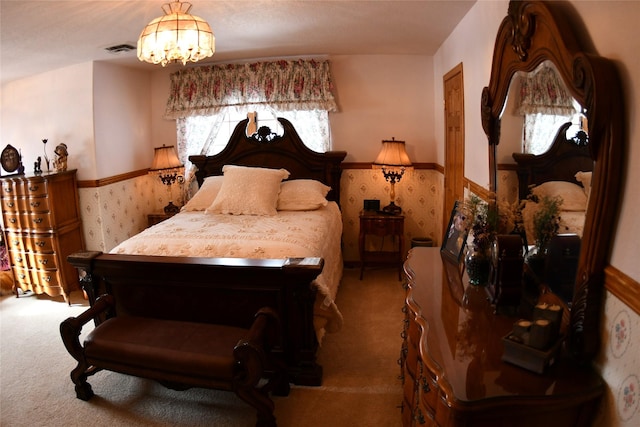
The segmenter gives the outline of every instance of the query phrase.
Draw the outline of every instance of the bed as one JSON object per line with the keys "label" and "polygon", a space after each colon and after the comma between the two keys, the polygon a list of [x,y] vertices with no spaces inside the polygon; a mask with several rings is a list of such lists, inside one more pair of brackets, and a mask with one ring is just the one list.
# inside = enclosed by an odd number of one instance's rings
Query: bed
{"label": "bed", "polygon": [[552,198],[561,197],[563,202],[560,207],[560,225],[558,233],[563,234],[574,234],[582,236],[586,211],[590,195],[591,179],[594,164],[589,152],[589,147],[587,143],[576,138],[566,138],[566,132],[572,123],[565,123],[560,128],[549,149],[545,153],[538,155],[514,153],[513,157],[517,164],[517,169],[519,198],[523,203],[522,215],[528,243],[533,245],[534,241],[532,221],[534,214],[539,208],[539,201],[545,196]]}
{"label": "bed", "polygon": [[342,221],[339,206],[341,165],[346,152],[317,153],[306,148],[290,122],[279,117],[284,133],[280,137],[264,126],[254,135],[246,136],[247,119],[238,123],[225,149],[215,156],[189,156],[195,166],[199,190],[178,214],[147,229],[117,246],[108,254],[72,257],[70,261],[81,271],[83,287],[89,290],[90,301],[100,294],[109,291],[109,281],[124,280],[123,269],[140,279],[161,287],[163,281],[183,281],[190,286],[199,282],[203,300],[210,300],[211,304],[197,302],[195,307],[186,307],[197,316],[209,316],[212,322],[243,326],[250,313],[264,305],[273,307],[280,315],[283,331],[283,342],[279,349],[282,359],[288,368],[291,382],[305,385],[320,385],[323,369],[316,363],[316,352],[325,332],[337,332],[342,324],[342,316],[335,302],[342,273],[341,239]]}

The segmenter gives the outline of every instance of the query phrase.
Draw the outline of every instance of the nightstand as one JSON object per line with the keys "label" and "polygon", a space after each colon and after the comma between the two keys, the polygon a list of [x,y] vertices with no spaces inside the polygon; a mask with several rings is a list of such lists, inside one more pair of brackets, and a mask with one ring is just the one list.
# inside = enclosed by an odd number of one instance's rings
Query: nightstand
{"label": "nightstand", "polygon": [[[401,278],[402,266],[402,254],[404,246],[404,216],[383,214],[376,212],[363,211],[360,215],[359,247],[361,267],[360,280],[362,280],[364,269],[366,265],[378,265],[385,264],[397,266],[398,270],[399,280]],[[366,246],[366,235],[382,237],[382,241],[378,250],[372,250]],[[384,247],[384,237],[392,237],[391,247]]]}
{"label": "nightstand", "polygon": [[160,212],[156,213],[148,214],[148,226],[150,227],[163,221],[175,215],[175,213],[169,213]]}

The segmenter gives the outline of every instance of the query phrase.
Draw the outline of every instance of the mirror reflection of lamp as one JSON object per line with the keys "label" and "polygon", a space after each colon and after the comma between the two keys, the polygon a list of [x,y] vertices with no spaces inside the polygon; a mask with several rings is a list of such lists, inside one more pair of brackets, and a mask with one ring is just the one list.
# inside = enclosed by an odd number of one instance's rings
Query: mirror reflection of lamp
{"label": "mirror reflection of lamp", "polygon": [[181,184],[184,182],[184,178],[181,174],[183,166],[178,157],[176,150],[174,146],[164,146],[154,148],[155,151],[152,165],[149,172],[156,173],[162,182],[167,186],[167,190],[169,194],[169,203],[164,208],[164,212],[168,214],[179,213],[180,207],[173,204],[172,197],[172,186],[176,181]]}
{"label": "mirror reflection of lamp", "polygon": [[400,181],[406,170],[412,169],[412,164],[406,151],[405,146],[405,141],[396,141],[394,137],[392,140],[382,140],[382,148],[372,166],[374,168],[380,168],[386,181],[390,183],[390,204],[382,208],[383,212],[394,214],[399,214],[403,211],[399,206],[395,205],[395,184]]}

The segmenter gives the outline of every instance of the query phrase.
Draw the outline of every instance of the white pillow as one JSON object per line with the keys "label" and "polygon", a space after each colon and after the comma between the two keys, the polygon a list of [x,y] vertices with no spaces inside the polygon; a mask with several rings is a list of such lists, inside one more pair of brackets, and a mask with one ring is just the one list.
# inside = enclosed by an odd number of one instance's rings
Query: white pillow
{"label": "white pillow", "polygon": [[220,176],[213,176],[205,178],[202,185],[193,197],[182,207],[181,211],[203,211],[209,207],[213,202],[218,194],[222,185],[223,179],[224,178],[221,174]]}
{"label": "white pillow", "polygon": [[581,172],[577,172],[575,176],[576,180],[582,184],[585,194],[587,197],[587,204],[590,194],[591,188],[592,172],[587,172],[579,171]]}
{"label": "white pillow", "polygon": [[229,165],[225,165],[222,170],[224,175],[222,186],[217,196],[211,205],[204,212],[209,213],[217,213],[241,215],[256,215],[269,216],[277,214],[276,208],[281,181],[289,177],[289,172],[284,169],[274,169]]}
{"label": "white pillow", "polygon": [[564,201],[559,209],[566,211],[582,211],[586,210],[587,202],[587,198],[582,187],[574,183],[563,181],[549,181],[535,187],[530,191],[541,200],[545,196],[552,198],[560,197]]}
{"label": "white pillow", "polygon": [[277,210],[282,211],[306,211],[318,209],[328,204],[326,197],[331,188],[318,181],[309,179],[284,181],[280,186],[280,192],[277,205]]}

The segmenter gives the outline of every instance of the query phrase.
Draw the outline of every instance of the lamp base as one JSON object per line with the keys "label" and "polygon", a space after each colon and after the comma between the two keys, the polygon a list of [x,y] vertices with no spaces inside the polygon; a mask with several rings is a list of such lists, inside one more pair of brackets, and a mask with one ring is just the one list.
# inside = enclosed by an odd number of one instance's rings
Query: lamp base
{"label": "lamp base", "polygon": [[402,212],[402,209],[398,206],[397,206],[392,200],[389,205],[386,206],[381,210],[387,214],[398,215]]}
{"label": "lamp base", "polygon": [[172,203],[172,201],[170,201],[169,204],[164,207],[164,212],[167,214],[175,214],[179,213],[180,209],[180,208]]}

